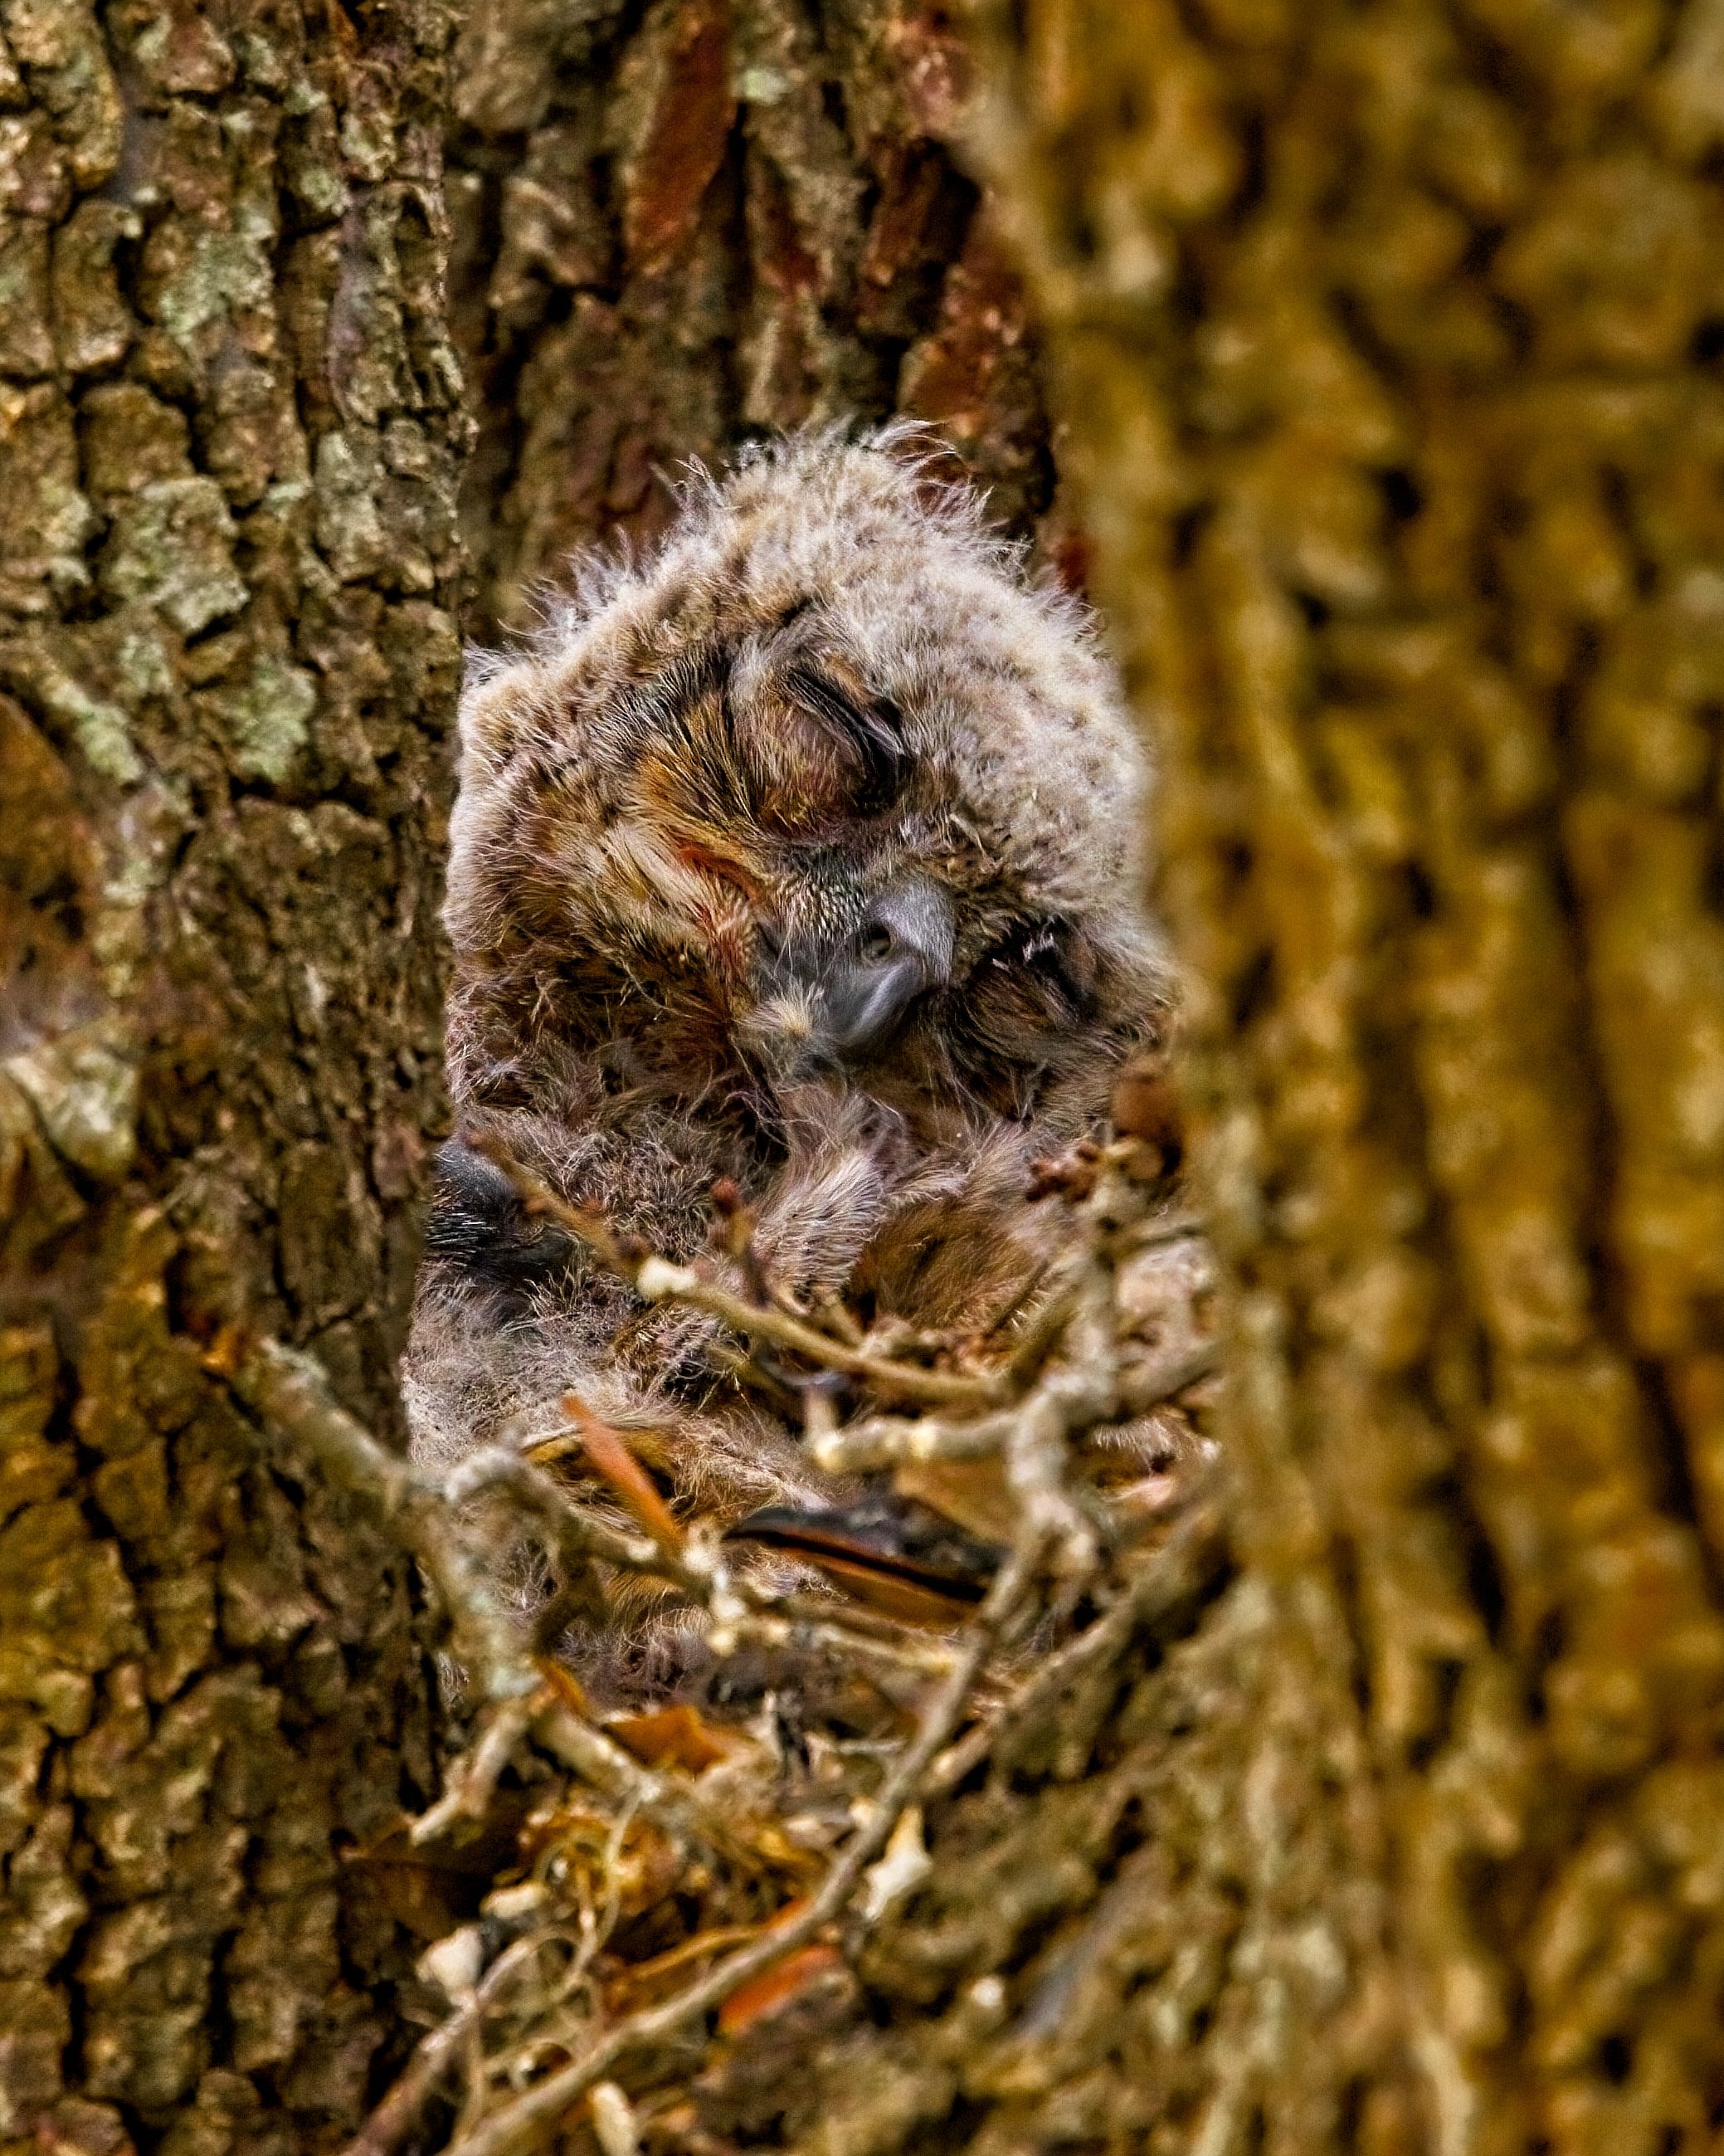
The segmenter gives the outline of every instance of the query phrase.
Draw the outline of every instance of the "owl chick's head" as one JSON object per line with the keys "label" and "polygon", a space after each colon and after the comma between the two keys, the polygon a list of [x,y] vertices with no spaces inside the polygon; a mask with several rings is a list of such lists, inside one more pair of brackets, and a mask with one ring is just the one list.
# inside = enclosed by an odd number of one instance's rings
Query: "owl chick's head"
{"label": "owl chick's head", "polygon": [[1147,776],[1136,736],[1080,608],[1025,577],[1018,554],[988,532],[972,494],[933,483],[907,429],[862,441],[815,433],[748,452],[725,479],[697,478],[666,541],[648,558],[592,567],[528,649],[479,661],[464,698],[446,916],[459,959],[451,1062],[459,1093],[502,1101],[547,1038],[600,1051],[626,1045],[633,1081],[664,1087],[773,1086],[833,1071],[901,1106],[935,1100],[1026,1117],[1041,1091],[1107,1045],[1140,1040],[1167,1002],[1167,971],[1142,909]]}

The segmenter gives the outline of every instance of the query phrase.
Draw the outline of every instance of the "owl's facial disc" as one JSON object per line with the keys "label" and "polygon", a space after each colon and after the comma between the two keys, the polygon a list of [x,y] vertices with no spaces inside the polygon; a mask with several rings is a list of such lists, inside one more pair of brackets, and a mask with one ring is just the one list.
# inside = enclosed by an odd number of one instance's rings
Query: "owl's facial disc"
{"label": "owl's facial disc", "polygon": [[746,1030],[781,1078],[816,1067],[860,1062],[887,1045],[919,994],[951,981],[956,918],[951,897],[940,886],[923,877],[910,875],[890,886],[870,899],[857,927],[843,937],[763,937],[757,973],[758,997]]}

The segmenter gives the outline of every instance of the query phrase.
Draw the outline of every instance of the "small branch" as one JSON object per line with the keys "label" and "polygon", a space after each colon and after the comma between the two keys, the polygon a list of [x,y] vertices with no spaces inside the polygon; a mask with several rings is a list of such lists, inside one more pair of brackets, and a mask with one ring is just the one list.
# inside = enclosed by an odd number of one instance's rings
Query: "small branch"
{"label": "small branch", "polygon": [[518,1941],[500,1955],[472,1994],[422,2040],[409,2061],[345,2150],[344,2156],[393,2156],[418,2127],[423,2112],[487,2012],[495,2005],[510,1979],[531,1958],[538,1942],[529,1939]]}
{"label": "small branch", "polygon": [[255,1412],[302,1443],[339,1486],[378,1503],[429,1574],[469,1660],[483,1676],[486,1697],[498,1703],[532,1698],[534,1735],[559,1762],[612,1799],[649,1811],[674,1832],[720,1846],[730,1844],[723,1823],[707,1816],[692,1794],[644,1770],[623,1750],[542,1687],[513,1614],[494,1594],[479,1542],[463,1535],[458,1506],[494,1483],[506,1486],[535,1515],[552,1517],[553,1528],[598,1554],[608,1530],[561,1502],[549,1478],[499,1446],[471,1455],[452,1480],[459,1496],[454,1501],[408,1461],[387,1450],[336,1400],[321,1367],[308,1356],[268,1339],[254,1346],[231,1378],[237,1396]]}
{"label": "small branch", "polygon": [[916,1734],[891,1770],[869,1820],[837,1859],[821,1887],[793,1918],[723,1960],[700,1980],[671,1999],[629,2017],[589,2045],[584,2052],[512,2102],[505,2103],[451,2143],[448,2156],[508,2156],[557,2123],[578,2098],[631,2051],[663,2041],[813,1938],[841,1911],[865,1871],[881,1853],[927,1768],[957,1724],[990,1650],[1028,1589],[1041,1556],[1041,1541],[1034,1535],[1014,1549],[993,1584]]}
{"label": "small branch", "polygon": [[1183,1215],[1135,1224],[1128,1230],[1128,1251],[1133,1255],[1179,1242],[1201,1239],[1206,1232],[1203,1223],[1195,1216]]}
{"label": "small branch", "polygon": [[724,1629],[727,1640],[715,1633],[711,1640],[715,1653],[724,1654],[731,1645],[752,1641],[766,1646],[795,1649],[818,1647],[852,1657],[874,1661],[926,1675],[944,1673],[952,1666],[955,1651],[935,1640],[921,1640],[900,1629],[896,1636],[865,1631],[839,1618],[814,1617],[803,1614],[786,1616],[775,1609],[752,1609],[730,1619]]}
{"label": "small branch", "polygon": [[423,1564],[463,1645],[464,1657],[480,1673],[487,1697],[497,1701],[532,1693],[541,1681],[524,1650],[512,1614],[498,1598],[475,1550],[462,1534],[443,1493],[407,1460],[387,1450],[336,1399],[323,1371],[313,1358],[272,1339],[253,1345],[231,1378],[233,1389],[244,1404],[304,1444],[338,1486],[376,1502]]}
{"label": "small branch", "polygon": [[483,1734],[459,1767],[448,1774],[448,1786],[440,1799],[412,1822],[408,1839],[418,1847],[439,1837],[460,1820],[481,1818],[517,1743],[526,1733],[549,1699],[543,1686],[539,1692],[502,1701],[493,1708]]}
{"label": "small branch", "polygon": [[649,1301],[673,1298],[713,1316],[734,1330],[774,1342],[821,1365],[862,1379],[881,1390],[935,1404],[987,1406],[998,1402],[1005,1389],[999,1377],[972,1378],[895,1362],[849,1345],[775,1307],[757,1307],[688,1269],[654,1256],[643,1260],[634,1274],[636,1290]]}
{"label": "small branch", "polygon": [[1003,1736],[1051,1704],[1083,1671],[1117,1655],[1139,1630],[1161,1640],[1177,1614],[1213,1588],[1226,1569],[1228,1544],[1223,1513],[1216,1498],[1211,1493],[1198,1498],[1160,1549],[1131,1564],[1124,1589],[1098,1619],[1044,1660],[1020,1688],[1004,1700],[993,1716],[941,1754],[930,1768],[926,1794],[942,1796],[957,1786],[992,1751]]}
{"label": "small branch", "polygon": [[[840,1430],[822,1431],[809,1442],[810,1455],[822,1471],[836,1475],[873,1471],[904,1461],[972,1460],[994,1455],[1008,1450],[1018,1428],[1024,1407],[1021,1404],[966,1422],[926,1416],[913,1418],[871,1417]],[[1102,1402],[1092,1417],[1086,1414],[1090,1400],[1073,1401],[1075,1419],[1093,1428],[1139,1416],[1169,1401],[1222,1366],[1220,1344],[1205,1342],[1167,1363],[1121,1376],[1116,1401]]]}
{"label": "small branch", "polygon": [[1224,1354],[1220,1342],[1203,1342],[1163,1364],[1148,1366],[1139,1372],[1122,1373],[1120,1388],[1121,1404],[1126,1418],[1136,1418],[1171,1401],[1203,1378],[1215,1374],[1223,1366]]}
{"label": "small branch", "polygon": [[[587,1553],[666,1579],[707,1610],[715,1621],[708,1644],[721,1656],[747,1640],[774,1647],[822,1647],[921,1671],[943,1671],[951,1666],[951,1654],[940,1645],[907,1636],[901,1627],[891,1626],[884,1632],[851,1623],[851,1613],[838,1604],[818,1611],[782,1609],[781,1597],[763,1595],[751,1581],[732,1576],[723,1561],[690,1546],[649,1485],[650,1506],[664,1514],[657,1539],[637,1543],[558,1502],[557,1510],[572,1525],[571,1539]],[[625,1436],[612,1430],[571,1394],[562,1403],[578,1426],[567,1436],[553,1436],[533,1446],[533,1458],[559,1457],[583,1450],[591,1456],[596,1440],[627,1455]],[[505,1470],[523,1466],[513,1455],[497,1454]],[[538,1476],[530,1491],[535,1504],[541,1501],[537,1485],[550,1479]],[[618,1480],[614,1460],[604,1472],[615,1487]],[[636,1492],[636,1502],[650,1518],[644,1493]]]}
{"label": "small branch", "polygon": [[644,1301],[674,1300],[700,1311],[751,1338],[768,1340],[821,1366],[862,1379],[884,1391],[933,1404],[988,1407],[1008,1396],[1010,1389],[1003,1376],[966,1377],[902,1363],[854,1347],[779,1307],[752,1303],[692,1270],[652,1254],[640,1254],[615,1240],[599,1214],[568,1204],[546,1183],[500,1148],[485,1148],[486,1157],[513,1182],[531,1212],[552,1219],[583,1242],[608,1266],[629,1281]]}
{"label": "small branch", "polygon": [[1016,1424],[1017,1409],[983,1416],[971,1422],[952,1422],[929,1416],[909,1420],[875,1416],[842,1430],[824,1430],[809,1440],[808,1450],[822,1471],[837,1476],[875,1471],[902,1461],[973,1460],[995,1455],[1003,1450]]}
{"label": "small branch", "polygon": [[1057,1285],[1042,1306],[1034,1312],[1024,1331],[1014,1344],[1006,1366],[1012,1380],[1020,1387],[1031,1383],[1059,1345],[1078,1303],[1076,1282],[1066,1281]]}

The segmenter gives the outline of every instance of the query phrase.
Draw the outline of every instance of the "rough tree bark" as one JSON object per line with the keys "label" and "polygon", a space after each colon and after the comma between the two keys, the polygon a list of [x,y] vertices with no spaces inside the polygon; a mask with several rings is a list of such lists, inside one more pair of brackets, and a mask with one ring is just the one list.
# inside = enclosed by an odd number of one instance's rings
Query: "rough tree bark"
{"label": "rough tree bark", "polygon": [[470,13],[456,54],[449,195],[455,237],[452,316],[473,385],[479,436],[464,495],[464,531],[478,580],[474,632],[530,621],[534,583],[556,576],[570,551],[603,540],[649,538],[669,521],[672,480],[688,458],[722,459],[749,433],[825,419],[905,414],[937,424],[1016,533],[1037,536],[1054,562],[1068,543],[1020,286],[975,187],[952,157],[967,63],[943,11],[863,0],[657,0],[644,9],[612,0],[504,0]]}
{"label": "rough tree bark", "polygon": [[466,429],[444,321],[440,161],[448,22],[436,3],[302,11],[295,0],[198,6],[9,0],[0,13],[0,2146],[115,2154],[137,2143],[187,2156],[326,2146],[356,2123],[378,2060],[401,2048],[387,2008],[412,1957],[366,1870],[338,1859],[430,1786],[428,1696],[408,1568],[387,1536],[314,1486],[236,1410],[221,1373],[256,1331],[310,1345],[353,1406],[387,1429],[414,1255],[412,1203],[439,1106],[437,864],[458,640],[451,603],[456,468]]}
{"label": "rough tree bark", "polygon": [[[1189,1087],[1215,1223],[1239,1276],[1234,1573],[1219,1592],[1088,1667],[987,1782],[928,1810],[934,1870],[865,1957],[866,2011],[747,2080],[707,2060],[685,2146],[889,2148],[1662,2152],[1709,2148],[1724,2119],[1724,1083],[1719,730],[1724,704],[1722,28],[1713,3],[1132,0],[983,8],[978,157],[999,207],[983,219],[950,153],[962,55],[935,10],[545,2],[474,15],[459,64],[454,324],[482,393],[467,524],[486,623],[516,619],[567,546],[663,517],[652,469],[765,422],[901,406],[940,420],[1072,567],[1006,244],[1028,264],[1092,570],[1162,748],[1164,894],[1194,974]],[[387,1427],[419,1137],[435,1125],[434,880],[456,436],[438,270],[439,16],[233,6],[222,14],[13,2],[0,85],[0,404],[9,516],[0,538],[0,1195],[5,1200],[0,1650],[0,2133],[21,2149],[316,2148],[351,2123],[389,2046],[407,1952],[363,1867],[338,1862],[429,1774],[406,1569],[382,1539],[262,1445],[221,1383],[239,1322],[315,1346],[354,1405]]]}

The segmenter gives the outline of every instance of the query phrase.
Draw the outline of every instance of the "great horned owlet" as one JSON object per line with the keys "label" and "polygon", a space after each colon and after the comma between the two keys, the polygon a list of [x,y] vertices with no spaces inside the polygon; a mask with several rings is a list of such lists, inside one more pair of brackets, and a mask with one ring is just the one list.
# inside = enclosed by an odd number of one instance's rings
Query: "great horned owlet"
{"label": "great horned owlet", "polygon": [[639,1301],[574,1242],[531,1221],[488,1154],[502,1152],[670,1259],[686,1261],[708,1240],[714,1186],[727,1178],[756,1214],[758,1258],[782,1291],[938,1326],[967,1324],[1008,1302],[1040,1259],[1045,1213],[1024,1203],[1029,1167],[1101,1123],[1117,1065],[1165,1023],[1169,969],[1142,906],[1147,772],[1115,680],[1079,606],[1027,573],[967,490],[935,483],[915,442],[891,431],[864,442],[816,434],[747,452],[726,478],[697,478],[667,539],[649,557],[592,565],[524,648],[477,660],[464,701],[445,916],[456,959],[447,1040],[458,1137],[444,1151],[406,1379],[418,1456],[447,1464],[506,1427],[514,1440],[561,1428],[568,1391],[633,1439],[676,1511],[728,1522],[766,1504],[830,1502],[790,1423],[738,1389],[703,1317]]}

